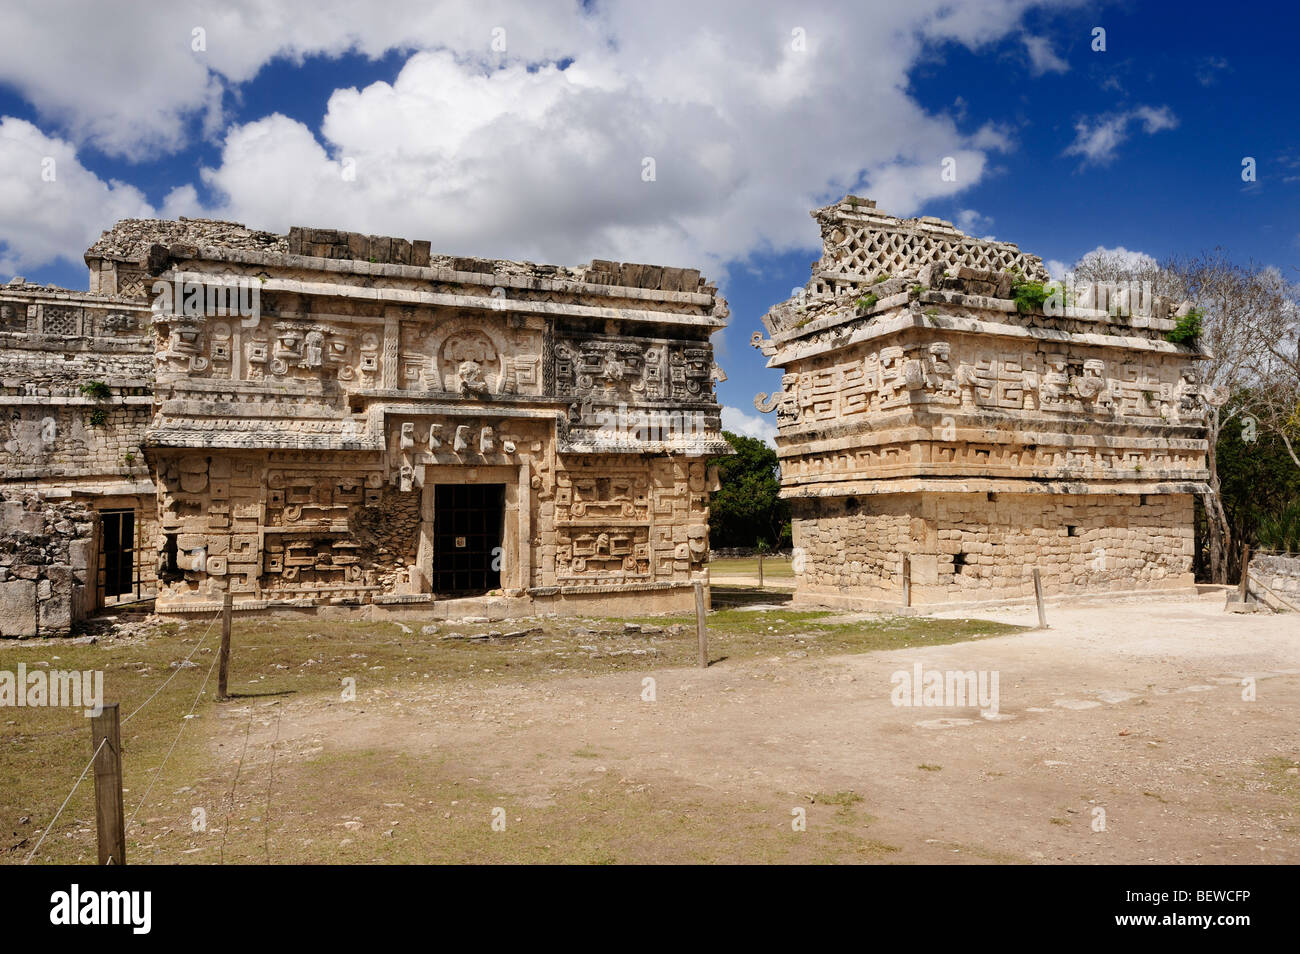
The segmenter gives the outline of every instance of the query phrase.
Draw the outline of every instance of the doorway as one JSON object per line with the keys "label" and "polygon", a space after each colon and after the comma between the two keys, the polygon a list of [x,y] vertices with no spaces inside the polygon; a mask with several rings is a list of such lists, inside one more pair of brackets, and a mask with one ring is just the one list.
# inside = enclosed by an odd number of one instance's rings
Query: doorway
{"label": "doorway", "polygon": [[100,514],[100,556],[99,560],[101,595],[101,602],[118,602],[122,598],[136,595],[135,537],[136,527],[134,510],[102,510]]}
{"label": "doorway", "polygon": [[505,499],[505,484],[440,484],[435,487],[433,589],[437,595],[479,595],[500,588],[502,555],[502,533]]}

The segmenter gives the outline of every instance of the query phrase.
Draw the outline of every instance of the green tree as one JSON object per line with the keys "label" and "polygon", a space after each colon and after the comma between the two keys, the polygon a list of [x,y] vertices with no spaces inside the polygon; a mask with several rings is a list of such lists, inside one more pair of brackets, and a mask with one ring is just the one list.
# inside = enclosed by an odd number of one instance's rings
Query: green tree
{"label": "green tree", "polygon": [[[1284,548],[1269,530],[1295,509],[1300,501],[1300,469],[1296,468],[1282,435],[1278,431],[1266,428],[1247,413],[1237,417],[1221,431],[1217,447],[1223,504],[1235,540],[1256,548]],[[1248,392],[1234,396],[1237,402],[1250,406],[1253,396]]]}
{"label": "green tree", "polygon": [[772,547],[784,547],[790,543],[790,519],[788,502],[779,499],[779,462],[775,451],[763,441],[727,432],[723,432],[736,454],[718,460],[720,490],[712,495],[710,521],[710,542],[713,547],[756,547],[761,540]]}

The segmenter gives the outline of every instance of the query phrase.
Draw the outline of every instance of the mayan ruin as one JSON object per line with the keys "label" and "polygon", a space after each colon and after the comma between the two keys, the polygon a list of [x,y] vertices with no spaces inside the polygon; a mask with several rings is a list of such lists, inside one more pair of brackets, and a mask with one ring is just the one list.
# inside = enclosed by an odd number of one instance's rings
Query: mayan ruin
{"label": "mayan ruin", "polygon": [[51,0],[8,4],[0,42],[0,866],[14,951],[53,939],[182,945],[201,932],[337,948],[431,923],[437,895],[411,868],[481,867],[876,868],[886,925],[945,936],[1234,941],[1287,932],[1285,866],[1300,863],[1300,156],[1293,43],[1300,7],[1006,0],[654,3],[614,0],[347,3],[185,0],[159,4]]}
{"label": "mayan ruin", "polygon": [[[1060,594],[1158,589],[1193,592],[1194,500],[1207,491],[1205,411],[1197,369],[1203,351],[1162,337],[1191,305],[1140,299],[1140,290],[1091,288],[1079,300],[1054,303],[1041,297],[1048,276],[1040,260],[1010,244],[973,239],[936,217],[901,220],[876,209],[873,201],[851,195],[812,214],[820,226],[824,252],[804,290],[767,313],[753,343],[781,373],[781,390],[755,398],[759,411],[776,413],[783,496],[792,502],[794,545],[805,555],[796,595],[806,602],[866,608],[929,607],[1033,596],[1030,568],[1038,567],[1047,593]],[[1018,300],[1018,288],[1036,286],[1038,301]]]}
{"label": "mayan ruin", "polygon": [[122,220],[88,250],[89,293],[65,292],[13,282],[0,289],[0,380],[9,423],[3,474],[5,530],[21,534],[42,525],[46,506],[71,508],[61,525],[75,556],[44,553],[35,540],[0,570],[4,636],[66,632],[71,620],[122,598],[155,594],[159,614],[212,611],[228,589],[238,611],[367,607],[367,611],[518,615],[540,611],[577,612],[595,601],[608,610],[660,612],[683,608],[706,563],[710,460],[729,449],[721,434],[710,333],[726,324],[727,304],[697,271],[598,260],[577,268],[429,255],[429,243],[299,227],[282,236],[206,220]]}

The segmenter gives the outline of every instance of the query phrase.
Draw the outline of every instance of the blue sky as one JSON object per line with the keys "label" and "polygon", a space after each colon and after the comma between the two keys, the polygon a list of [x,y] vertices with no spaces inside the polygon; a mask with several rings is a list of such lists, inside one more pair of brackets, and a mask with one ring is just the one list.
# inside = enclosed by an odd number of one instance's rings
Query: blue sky
{"label": "blue sky", "polygon": [[[804,282],[821,249],[809,209],[854,190],[899,215],[934,214],[1067,266],[1098,245],[1166,257],[1224,246],[1235,257],[1294,270],[1300,263],[1300,99],[1293,48],[1300,17],[1289,3],[1228,10],[1210,4],[1062,3],[980,0],[959,7],[933,0],[897,5],[527,3],[396,3],[388,20],[342,2],[186,3],[108,16],[97,3],[52,2],[16,12],[0,49],[0,268],[37,281],[85,288],[81,250],[122,215],[214,215],[280,231],[295,223],[430,238],[436,251],[576,263],[594,256],[694,266],[719,279],[732,307],[731,327],[715,341],[729,380],[718,387],[732,425],[761,436],[772,424],[752,410],[753,395],[779,385],[747,343],[763,312]],[[41,157],[56,156],[61,174],[52,184],[35,176]],[[938,182],[944,155],[958,156],[958,182]],[[357,182],[336,174],[344,157],[355,157]],[[1242,181],[1243,158],[1256,161],[1256,182]],[[656,159],[655,181],[639,176],[646,155]],[[1093,51],[1096,27],[1105,29],[1105,51]]]}

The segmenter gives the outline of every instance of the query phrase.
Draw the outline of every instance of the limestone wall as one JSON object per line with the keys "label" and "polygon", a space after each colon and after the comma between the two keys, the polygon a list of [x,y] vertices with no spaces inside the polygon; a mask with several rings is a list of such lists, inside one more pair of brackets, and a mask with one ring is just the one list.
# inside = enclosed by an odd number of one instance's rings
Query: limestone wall
{"label": "limestone wall", "polygon": [[1251,593],[1257,599],[1276,609],[1291,610],[1300,609],[1300,555],[1273,553],[1251,553],[1249,572]]}
{"label": "limestone wall", "polygon": [[0,484],[95,489],[97,485],[148,482],[148,467],[143,455],[144,431],[151,417],[153,360],[143,309],[87,295],[14,283],[0,287],[0,407],[5,410],[0,439],[4,454]]}
{"label": "limestone wall", "polygon": [[95,549],[97,514],[73,503],[49,501],[34,493],[5,490],[0,498],[0,637],[66,636],[74,621],[84,617],[92,605],[97,553]]}
{"label": "limestone wall", "polygon": [[[163,574],[157,606],[163,612],[205,611],[229,588],[241,609],[367,604],[394,608],[444,599],[435,586],[436,490],[446,484],[503,486],[505,498],[497,599],[579,605],[581,598],[689,588],[692,576],[706,573],[709,458],[725,451],[709,334],[725,323],[726,304],[695,270],[602,261],[569,267],[432,255],[426,243],[330,230],[293,228],[285,242],[224,223],[160,223],[151,245],[149,223],[119,223],[89,254],[108,256],[119,279],[132,252],[149,274],[177,289],[153,314],[157,410],[145,440],[159,482],[159,561],[175,565]],[[208,293],[236,288],[251,295],[247,311],[212,310]],[[182,306],[194,287],[204,307]],[[231,245],[203,243],[229,232]]]}
{"label": "limestone wall", "polygon": [[1167,338],[1188,307],[1146,294],[1074,287],[1072,300],[1044,288],[1041,261],[1006,243],[974,239],[937,220],[898,220],[853,197],[814,213],[822,225],[824,250],[807,287],[770,310],[752,342],[781,373],[781,390],[754,399],[760,412],[775,411],[783,497],[792,501],[796,547],[805,546],[800,596],[901,604],[903,557],[911,559],[912,605],[1029,596],[1028,567],[1039,567],[1049,593],[1190,585],[1194,495],[1206,492],[1206,410],[1219,396],[1206,393],[1196,366],[1205,356],[1197,344]]}
{"label": "limestone wall", "polygon": [[902,601],[904,554],[910,559],[913,606],[1032,597],[1032,569],[1039,568],[1045,593],[1174,589],[1192,585],[1193,498],[1189,496],[998,494],[890,495],[796,501],[793,524],[799,591],[809,597],[854,599],[896,606]]}

